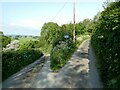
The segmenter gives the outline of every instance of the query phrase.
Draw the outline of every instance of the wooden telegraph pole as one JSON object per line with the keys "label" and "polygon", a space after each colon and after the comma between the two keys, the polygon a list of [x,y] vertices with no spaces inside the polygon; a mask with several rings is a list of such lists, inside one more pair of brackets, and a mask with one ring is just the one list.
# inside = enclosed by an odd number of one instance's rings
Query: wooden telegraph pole
{"label": "wooden telegraph pole", "polygon": [[74,28],[73,33],[73,42],[76,43],[76,39],[75,30],[75,0],[74,0],[73,5],[73,20],[74,24],[73,25]]}

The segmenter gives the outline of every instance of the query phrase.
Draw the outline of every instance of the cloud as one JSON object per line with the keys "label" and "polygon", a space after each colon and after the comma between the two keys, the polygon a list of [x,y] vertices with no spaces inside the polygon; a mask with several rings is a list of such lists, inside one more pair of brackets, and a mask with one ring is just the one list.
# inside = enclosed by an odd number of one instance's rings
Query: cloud
{"label": "cloud", "polygon": [[39,29],[41,26],[41,25],[40,21],[36,20],[29,19],[25,19],[25,20],[18,21],[16,22],[12,22],[8,24],[11,26],[17,26],[22,27],[35,29]]}
{"label": "cloud", "polygon": [[11,23],[11,25],[0,25],[0,31],[1,31],[6,35],[40,35],[40,29],[36,29],[25,27],[23,27],[17,24]]}
{"label": "cloud", "polygon": [[8,22],[10,23],[0,25],[1,30],[0,28],[0,30],[3,31],[4,34],[11,35],[40,35],[40,31],[45,21],[44,20],[36,19],[21,19],[23,20],[19,20],[14,22]]}
{"label": "cloud", "polygon": [[32,22],[33,23],[29,22],[30,23],[24,22],[22,23],[21,21],[18,25],[18,23],[11,23],[4,25],[0,25],[0,31],[1,31],[6,35],[38,35],[36,36],[40,35],[40,28],[37,28],[38,25]]}

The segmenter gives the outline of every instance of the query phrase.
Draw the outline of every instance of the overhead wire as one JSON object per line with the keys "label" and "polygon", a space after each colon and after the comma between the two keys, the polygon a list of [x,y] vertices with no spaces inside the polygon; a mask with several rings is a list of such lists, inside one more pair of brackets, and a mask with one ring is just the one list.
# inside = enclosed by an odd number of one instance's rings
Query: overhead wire
{"label": "overhead wire", "polygon": [[67,3],[66,1],[64,4],[59,10],[53,18],[52,21],[56,18],[65,6]]}

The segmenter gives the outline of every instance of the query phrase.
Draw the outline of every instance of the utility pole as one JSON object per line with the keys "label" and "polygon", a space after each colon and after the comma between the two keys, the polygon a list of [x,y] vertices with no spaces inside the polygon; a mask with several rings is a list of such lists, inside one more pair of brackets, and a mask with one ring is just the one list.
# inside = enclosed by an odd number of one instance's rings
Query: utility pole
{"label": "utility pole", "polygon": [[76,43],[76,39],[75,30],[75,0],[74,0],[73,5],[73,28],[74,26],[73,35],[73,42]]}

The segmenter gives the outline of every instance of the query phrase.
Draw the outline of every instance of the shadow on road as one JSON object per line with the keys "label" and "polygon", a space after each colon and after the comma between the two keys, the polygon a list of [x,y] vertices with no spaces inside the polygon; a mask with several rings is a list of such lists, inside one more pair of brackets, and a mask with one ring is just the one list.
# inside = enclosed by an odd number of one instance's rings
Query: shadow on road
{"label": "shadow on road", "polygon": [[47,55],[46,57],[44,56],[40,58],[33,63],[24,68],[20,71],[10,77],[2,83],[2,88],[22,88],[20,87],[25,88],[29,88],[35,77],[42,67],[48,57]]}
{"label": "shadow on road", "polygon": [[94,56],[93,56],[91,51],[90,40],[86,40],[72,56],[71,58],[65,66],[61,68],[59,72],[57,73],[52,72],[50,69],[50,61],[47,61],[47,62],[44,66],[41,72],[40,72],[33,85],[32,88],[90,88],[88,89],[93,88],[97,88],[101,87],[100,82],[98,77],[100,77],[96,74],[98,74],[96,71],[95,63],[93,59],[94,59]]}
{"label": "shadow on road", "polygon": [[44,66],[42,70],[39,74],[34,83],[32,87],[35,88],[88,88],[90,87],[89,82],[89,66],[88,53],[88,49],[85,48],[87,48],[86,41],[84,46],[83,44],[82,47],[77,50],[72,56],[71,58],[66,65],[62,68],[60,70],[58,73],[51,72],[50,67],[49,69],[50,61],[47,61],[47,62]]}

